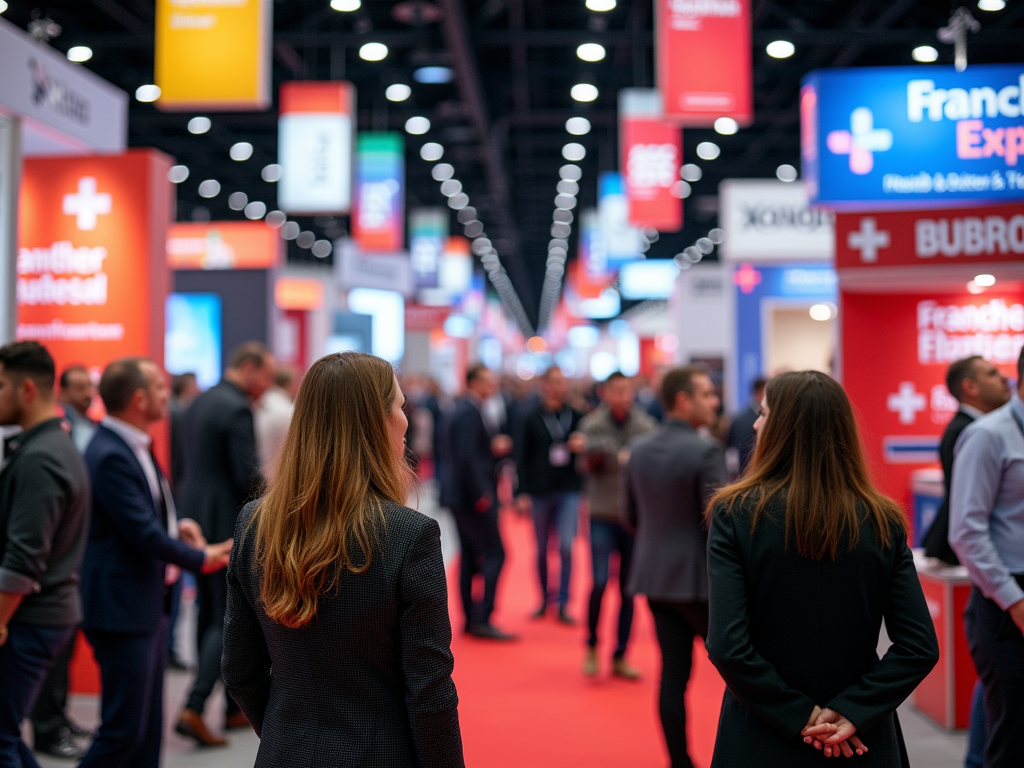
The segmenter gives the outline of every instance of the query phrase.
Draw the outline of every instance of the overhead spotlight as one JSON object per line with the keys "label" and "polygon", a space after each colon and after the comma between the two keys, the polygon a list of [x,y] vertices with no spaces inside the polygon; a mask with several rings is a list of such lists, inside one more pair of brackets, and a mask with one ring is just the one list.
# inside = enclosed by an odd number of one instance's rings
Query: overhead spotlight
{"label": "overhead spotlight", "polygon": [[364,60],[373,62],[380,61],[387,57],[389,50],[385,44],[377,42],[369,42],[364,44],[360,47],[359,54],[360,58]]}
{"label": "overhead spotlight", "polygon": [[246,206],[248,202],[247,195],[243,192],[238,191],[231,194],[228,199],[228,204],[231,209],[237,211],[243,210]]}
{"label": "overhead spotlight", "polygon": [[237,142],[230,148],[229,153],[231,159],[239,162],[248,160],[253,155],[253,145],[248,142]]}
{"label": "overhead spotlight", "polygon": [[579,143],[572,142],[563,146],[562,151],[562,155],[566,160],[573,161],[579,161],[585,158],[586,154],[586,149]]}
{"label": "overhead spotlight", "polygon": [[330,7],[335,10],[341,12],[353,12],[357,10],[361,7],[361,0],[331,0]]}
{"label": "overhead spotlight", "polygon": [[137,88],[135,94],[137,101],[144,103],[149,103],[157,101],[161,94],[161,89],[156,84],[146,84]]}
{"label": "overhead spotlight", "polygon": [[660,234],[658,230],[652,227],[648,227],[643,230],[643,235],[647,240],[648,242],[653,243],[657,242],[660,238]]}
{"label": "overhead spotlight", "polygon": [[680,174],[682,179],[689,182],[694,182],[699,181],[702,177],[702,171],[700,167],[695,164],[689,163],[691,164],[684,164],[681,168]]}
{"label": "overhead spotlight", "polygon": [[589,120],[583,117],[571,117],[566,122],[566,129],[568,133],[579,136],[588,134],[591,130],[591,124]]}
{"label": "overhead spotlight", "polygon": [[294,221],[288,221],[283,224],[280,231],[282,238],[286,240],[294,240],[300,235],[300,227],[298,223]]}
{"label": "overhead spotlight", "polygon": [[476,220],[477,215],[477,211],[474,207],[470,206],[458,211],[457,219],[460,223],[465,224],[469,223],[472,221]]}
{"label": "overhead spotlight", "polygon": [[696,264],[702,260],[703,256],[699,249],[694,246],[689,246],[683,250],[682,255],[684,259],[692,264]]}
{"label": "overhead spotlight", "polygon": [[261,219],[266,215],[267,209],[266,204],[260,201],[253,201],[246,205],[243,210],[245,217],[251,220],[257,220]]}
{"label": "overhead spotlight", "polygon": [[442,84],[450,82],[454,76],[453,70],[445,66],[427,66],[416,69],[413,74],[413,77],[417,82],[427,84]]}
{"label": "overhead spotlight", "polygon": [[584,43],[577,47],[577,56],[582,60],[588,62],[595,62],[603,60],[606,55],[606,50],[601,44],[595,43]]}
{"label": "overhead spotlight", "polygon": [[324,259],[331,255],[333,249],[333,245],[330,240],[321,239],[314,242],[311,248],[312,253],[316,258]]}
{"label": "overhead spotlight", "polygon": [[423,116],[413,116],[408,119],[405,124],[405,129],[407,133],[414,135],[421,135],[426,133],[430,130],[431,124],[429,119]]}
{"label": "overhead spotlight", "polygon": [[448,198],[448,206],[454,210],[458,211],[468,206],[469,200],[468,196],[464,193],[459,193]]}
{"label": "overhead spotlight", "polygon": [[698,144],[695,150],[699,158],[706,160],[713,160],[719,157],[721,153],[720,147],[712,142],[705,141]]}
{"label": "overhead spotlight", "polygon": [[979,10],[991,12],[995,12],[1003,10],[1006,6],[1005,0],[979,0],[978,5]]}
{"label": "overhead spotlight", "polygon": [[275,210],[267,213],[265,220],[268,225],[275,228],[279,228],[284,225],[287,220],[286,214],[279,210]]}
{"label": "overhead spotlight", "polygon": [[781,164],[776,171],[776,175],[779,180],[787,183],[795,181],[798,177],[798,173],[795,167],[789,164]]}
{"label": "overhead spotlight", "polygon": [[553,221],[567,224],[571,224],[574,218],[572,212],[566,209],[558,208],[553,212]]}
{"label": "overhead spotlight", "polygon": [[465,225],[464,230],[466,236],[471,238],[481,235],[484,231],[484,227],[482,223],[478,221],[470,221]]}
{"label": "overhead spotlight", "polygon": [[586,0],[586,5],[587,9],[596,12],[607,12],[613,10],[616,6],[616,0]]}
{"label": "overhead spotlight", "polygon": [[559,170],[560,179],[571,181],[578,182],[582,176],[582,170],[577,166],[572,164],[568,164],[562,166]]}
{"label": "overhead spotlight", "polygon": [[599,93],[597,87],[588,83],[580,83],[573,86],[571,90],[571,95],[574,100],[581,102],[592,102],[597,99]]}
{"label": "overhead spotlight", "polygon": [[198,135],[204,134],[209,131],[212,125],[210,118],[203,116],[196,116],[189,120],[187,127],[188,131],[193,134]]}
{"label": "overhead spotlight", "polygon": [[452,178],[454,174],[454,169],[452,165],[448,163],[440,163],[432,169],[431,174],[432,178],[437,181],[445,181]]}
{"label": "overhead spotlight", "polygon": [[187,180],[189,173],[187,166],[181,165],[175,165],[168,170],[168,178],[172,183],[179,184]]}
{"label": "overhead spotlight", "polygon": [[719,228],[715,228],[710,230],[708,234],[708,239],[710,239],[714,244],[719,245],[724,242],[725,237],[725,233],[723,229]]}
{"label": "overhead spotlight", "polygon": [[490,250],[492,246],[492,242],[488,238],[478,237],[472,241],[471,248],[475,254],[480,255]]}
{"label": "overhead spotlight", "polygon": [[431,162],[436,161],[442,158],[444,153],[444,149],[443,146],[435,142],[429,142],[421,146],[420,155],[423,160]]}
{"label": "overhead spotlight", "polygon": [[714,128],[716,132],[722,135],[733,135],[737,133],[739,129],[739,125],[735,119],[728,117],[720,117],[714,121]]}
{"label": "overhead spotlight", "polygon": [[824,322],[833,319],[837,314],[837,307],[830,302],[823,302],[814,304],[810,307],[809,312],[810,317],[814,320]]}
{"label": "overhead spotlight", "polygon": [[922,63],[932,63],[938,60],[938,53],[937,49],[929,45],[922,45],[913,49],[912,54],[912,58],[916,61]]}
{"label": "overhead spotlight", "polygon": [[695,246],[702,254],[707,255],[711,253],[714,249],[714,244],[708,237],[703,237],[696,240]]}
{"label": "overhead spotlight", "polygon": [[974,282],[981,287],[990,287],[996,285],[996,277],[990,274],[979,274],[974,278]]}
{"label": "overhead spotlight", "polygon": [[674,196],[680,199],[687,199],[692,193],[692,188],[690,184],[684,180],[680,180],[675,182],[670,189],[670,193]]}
{"label": "overhead spotlight", "polygon": [[578,204],[575,195],[565,194],[558,194],[555,199],[556,208],[569,210],[573,209]]}
{"label": "overhead spotlight", "polygon": [[8,4],[7,0],[0,0],[0,14],[4,13],[8,8]]}
{"label": "overhead spotlight", "polygon": [[561,238],[555,238],[550,241],[548,247],[549,251],[555,249],[560,249],[567,252],[568,248],[568,240]]}
{"label": "overhead spotlight", "polygon": [[564,238],[569,236],[571,232],[571,228],[569,224],[560,222],[554,222],[551,227],[551,235],[554,237]]}
{"label": "overhead spotlight", "polygon": [[313,232],[307,230],[300,233],[296,239],[296,244],[301,248],[306,249],[310,249],[316,241],[316,237]]}
{"label": "overhead spotlight", "polygon": [[389,85],[384,94],[389,101],[400,102],[407,100],[411,95],[412,91],[411,87],[403,83],[397,83]]}
{"label": "overhead spotlight", "polygon": [[969,293],[974,294],[979,294],[984,292],[984,288],[979,285],[972,280],[967,283],[967,289]]}
{"label": "overhead spotlight", "polygon": [[461,182],[455,179],[448,179],[441,184],[440,191],[447,197],[451,197],[458,194],[462,191],[462,186]]}
{"label": "overhead spotlight", "polygon": [[74,46],[69,48],[66,55],[68,60],[72,62],[81,63],[88,61],[93,57],[93,52],[91,48],[87,46]]}
{"label": "overhead spotlight", "polygon": [[208,198],[212,198],[217,196],[221,190],[221,186],[219,182],[212,179],[202,181],[198,188],[198,193],[201,197]]}
{"label": "overhead spotlight", "polygon": [[283,170],[281,165],[277,164],[269,164],[261,170],[261,176],[263,180],[269,183],[273,183],[278,181],[281,179]]}
{"label": "overhead spotlight", "polygon": [[571,195],[576,196],[579,192],[579,185],[574,181],[563,180],[558,182],[556,189],[559,194]]}
{"label": "overhead spotlight", "polygon": [[766,51],[768,55],[774,58],[781,59],[788,58],[794,55],[795,51],[795,46],[790,41],[782,40],[777,40],[769,43],[766,47]]}

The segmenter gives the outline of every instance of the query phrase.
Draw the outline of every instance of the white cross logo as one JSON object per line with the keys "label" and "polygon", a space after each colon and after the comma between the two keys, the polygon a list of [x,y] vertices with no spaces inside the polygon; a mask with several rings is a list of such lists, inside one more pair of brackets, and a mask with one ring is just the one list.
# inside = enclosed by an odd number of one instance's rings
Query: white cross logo
{"label": "white cross logo", "polygon": [[917,392],[913,382],[906,381],[899,383],[898,392],[887,395],[887,410],[899,414],[899,420],[901,424],[908,425],[915,423],[917,413],[925,410],[927,406],[927,399],[925,395]]}
{"label": "white cross logo", "polygon": [[873,167],[873,153],[891,150],[893,142],[893,133],[887,129],[878,129],[873,126],[873,112],[868,107],[860,107],[851,112],[850,131],[842,130],[831,131],[826,138],[826,143],[831,153],[849,155],[849,168],[855,175],[864,175],[870,173]]}
{"label": "white cross logo", "polygon": [[97,193],[97,180],[93,177],[84,177],[79,179],[77,194],[64,194],[62,203],[64,215],[76,215],[76,224],[78,229],[84,231],[90,231],[95,229],[97,225],[97,216],[101,214],[110,214],[112,207],[112,199],[110,193]]}
{"label": "white cross logo", "polygon": [[866,217],[861,219],[859,231],[853,231],[848,234],[847,242],[849,249],[860,250],[861,254],[861,261],[865,263],[875,263],[878,259],[878,249],[883,248],[888,248],[891,242],[890,233],[884,230],[878,230],[876,220],[872,217]]}

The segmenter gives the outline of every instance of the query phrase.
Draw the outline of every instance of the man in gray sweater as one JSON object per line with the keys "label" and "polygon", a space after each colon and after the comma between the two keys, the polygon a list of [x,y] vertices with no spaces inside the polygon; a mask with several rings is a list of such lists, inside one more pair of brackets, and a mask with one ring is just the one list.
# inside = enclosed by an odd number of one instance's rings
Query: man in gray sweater
{"label": "man in gray sweater", "polygon": [[586,450],[578,458],[578,467],[584,478],[590,513],[590,536],[593,576],[593,586],[589,600],[587,649],[583,669],[585,676],[592,677],[598,673],[597,634],[602,600],[609,577],[609,564],[612,553],[617,552],[619,556],[618,578],[621,597],[618,621],[617,643],[612,658],[612,675],[631,680],[639,680],[639,672],[625,661],[625,655],[633,619],[634,597],[627,589],[634,538],[621,522],[621,495],[622,467],[628,458],[628,446],[633,439],[652,431],[656,425],[653,419],[635,403],[634,383],[620,372],[611,374],[600,388],[602,404],[581,422],[580,429],[586,440]]}

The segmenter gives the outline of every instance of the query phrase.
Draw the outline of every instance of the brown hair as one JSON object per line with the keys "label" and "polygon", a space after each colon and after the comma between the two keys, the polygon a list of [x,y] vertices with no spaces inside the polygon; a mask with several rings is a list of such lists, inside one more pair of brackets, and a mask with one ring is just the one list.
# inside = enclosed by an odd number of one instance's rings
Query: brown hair
{"label": "brown hair", "polygon": [[952,396],[958,401],[962,401],[964,394],[962,384],[965,379],[975,380],[975,363],[985,359],[980,356],[973,356],[953,362],[947,370],[946,379],[947,388]]}
{"label": "brown hair", "polygon": [[305,625],[315,618],[321,596],[336,588],[344,570],[362,574],[369,568],[383,522],[383,501],[404,505],[411,475],[407,466],[394,452],[387,422],[396,394],[394,370],[386,360],[364,353],[348,352],[324,356],[314,364],[304,378],[296,398],[294,414],[284,444],[274,482],[257,507],[249,524],[256,530],[256,563],[262,574],[261,599],[269,619],[294,629]]}
{"label": "brown hair", "polygon": [[673,411],[676,405],[676,401],[680,392],[685,392],[692,396],[694,392],[694,379],[698,376],[709,375],[708,370],[702,366],[696,365],[687,365],[672,369],[665,374],[662,380],[660,394],[662,404],[666,412]]}
{"label": "brown hair", "polygon": [[265,365],[267,358],[270,354],[270,350],[266,345],[258,341],[248,341],[241,344],[233,350],[229,358],[228,369],[236,369],[240,368],[247,363],[251,363],[259,368]]}
{"label": "brown hair", "polygon": [[104,371],[99,382],[99,393],[107,412],[111,414],[123,413],[128,407],[137,391],[145,389],[151,384],[142,364],[153,361],[143,357],[126,357],[111,362]]}
{"label": "brown hair", "polygon": [[883,546],[889,546],[893,536],[906,533],[904,515],[895,502],[877,491],[870,480],[850,401],[840,385],[825,374],[812,371],[784,373],[768,381],[765,393],[770,412],[762,427],[750,468],[739,481],[719,491],[709,502],[708,517],[718,505],[730,514],[737,503],[755,502],[751,525],[752,534],[762,513],[777,499],[785,502],[786,547],[794,540],[798,554],[818,560],[835,559],[844,540],[851,550],[858,544],[860,515],[865,513]]}

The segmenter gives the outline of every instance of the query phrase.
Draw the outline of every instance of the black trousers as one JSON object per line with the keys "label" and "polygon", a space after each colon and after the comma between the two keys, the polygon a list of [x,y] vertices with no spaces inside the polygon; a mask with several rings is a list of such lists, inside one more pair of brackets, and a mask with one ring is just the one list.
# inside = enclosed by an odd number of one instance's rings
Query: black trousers
{"label": "black trousers", "polygon": [[[221,659],[223,648],[223,628],[226,609],[227,590],[226,571],[221,571],[213,574],[196,576],[198,605],[197,630],[198,663],[196,677],[185,706],[201,714],[217,682],[221,680]],[[225,689],[228,716],[241,710]]]}
{"label": "black trousers", "polygon": [[65,711],[67,703],[69,684],[69,666],[73,653],[76,637],[73,635],[55,659],[53,666],[43,683],[31,713],[35,743],[55,740],[61,728],[70,725]]}
{"label": "black trousers", "polygon": [[978,588],[973,586],[965,612],[965,629],[969,648],[984,689],[984,700],[987,722],[984,761],[985,768],[1008,768],[1021,765],[1024,753],[1024,637],[1007,613],[992,601],[984,597]]}
{"label": "black trousers", "polygon": [[[488,511],[482,513],[474,510],[453,509],[461,545],[460,582],[460,593],[467,625],[474,623],[489,623],[495,604],[497,585],[504,562],[505,553],[498,525],[498,510],[496,502]],[[473,600],[473,581],[478,574],[483,580],[483,598],[478,602]]]}
{"label": "black trousers", "polygon": [[662,669],[659,698],[659,711],[672,768],[693,768],[688,752],[686,730],[685,694],[692,668],[692,654],[694,638],[699,635],[706,640],[709,621],[708,604],[701,602],[686,603],[649,600],[649,604],[654,618],[657,636],[662,656]]}

